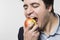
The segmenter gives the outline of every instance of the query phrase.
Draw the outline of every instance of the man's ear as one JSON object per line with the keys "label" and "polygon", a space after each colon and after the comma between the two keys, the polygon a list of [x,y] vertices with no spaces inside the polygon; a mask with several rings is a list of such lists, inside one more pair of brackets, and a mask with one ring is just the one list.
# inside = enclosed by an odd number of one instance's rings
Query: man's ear
{"label": "man's ear", "polygon": [[48,10],[50,13],[52,9],[52,5],[51,4],[48,8]]}

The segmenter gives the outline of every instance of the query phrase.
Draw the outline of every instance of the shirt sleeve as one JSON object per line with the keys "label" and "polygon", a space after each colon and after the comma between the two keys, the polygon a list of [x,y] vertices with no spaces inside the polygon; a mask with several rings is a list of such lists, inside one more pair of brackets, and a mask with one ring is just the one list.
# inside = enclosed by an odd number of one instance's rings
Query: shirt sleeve
{"label": "shirt sleeve", "polygon": [[19,30],[18,35],[18,40],[23,40],[23,28],[22,26]]}

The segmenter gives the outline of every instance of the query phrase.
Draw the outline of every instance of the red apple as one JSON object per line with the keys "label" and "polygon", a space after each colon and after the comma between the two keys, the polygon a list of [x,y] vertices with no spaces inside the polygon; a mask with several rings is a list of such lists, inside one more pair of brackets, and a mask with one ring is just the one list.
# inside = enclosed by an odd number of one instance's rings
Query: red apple
{"label": "red apple", "polygon": [[31,18],[27,18],[25,21],[24,25],[26,26],[24,27],[28,27],[28,25],[34,23],[36,26],[36,21],[35,20]]}

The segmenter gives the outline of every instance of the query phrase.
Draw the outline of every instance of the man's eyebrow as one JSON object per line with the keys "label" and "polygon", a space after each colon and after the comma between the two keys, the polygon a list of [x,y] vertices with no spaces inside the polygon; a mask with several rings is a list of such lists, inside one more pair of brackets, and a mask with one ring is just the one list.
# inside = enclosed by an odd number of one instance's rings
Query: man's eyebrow
{"label": "man's eyebrow", "polygon": [[30,4],[31,5],[35,5],[33,4],[41,5],[39,3],[35,2]]}
{"label": "man's eyebrow", "polygon": [[[35,5],[33,4],[41,5],[39,3],[35,2],[30,4],[31,5]],[[27,4],[24,4],[23,7],[28,6]]]}
{"label": "man's eyebrow", "polygon": [[24,4],[23,7],[27,6],[27,4]]}

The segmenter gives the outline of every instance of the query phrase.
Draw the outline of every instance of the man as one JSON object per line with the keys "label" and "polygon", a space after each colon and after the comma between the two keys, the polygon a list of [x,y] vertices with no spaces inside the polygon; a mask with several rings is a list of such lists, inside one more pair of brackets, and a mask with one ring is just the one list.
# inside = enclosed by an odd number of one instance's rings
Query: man
{"label": "man", "polygon": [[[24,12],[27,19],[29,17],[29,18],[33,18],[34,19],[35,18],[37,24],[33,27],[33,24],[30,25],[29,27],[26,28],[25,27],[20,28],[20,30],[19,29],[18,40],[60,40],[60,25],[59,25],[60,24],[60,21],[59,20],[60,20],[59,16],[56,14],[54,13],[54,10],[53,10],[53,2],[54,2],[54,0],[22,0],[24,2],[24,6],[23,6],[25,11]],[[31,27],[32,27],[32,28]],[[31,29],[30,28],[31,28]],[[38,28],[38,29],[37,29]]]}

